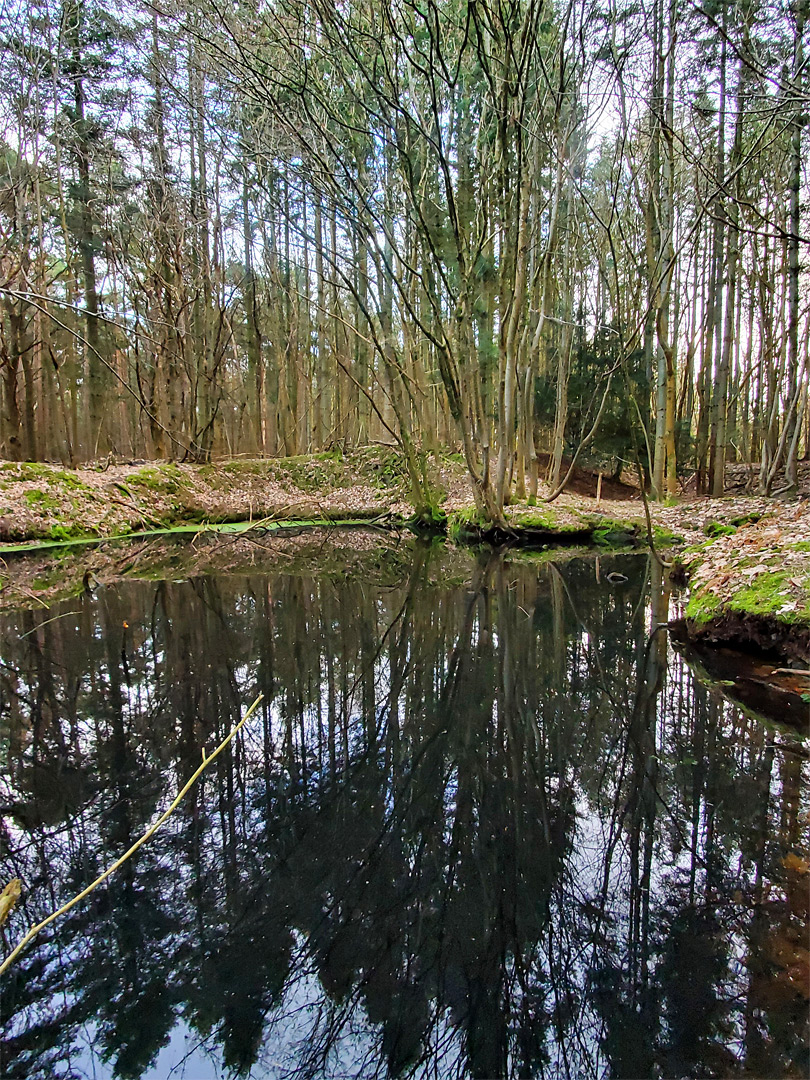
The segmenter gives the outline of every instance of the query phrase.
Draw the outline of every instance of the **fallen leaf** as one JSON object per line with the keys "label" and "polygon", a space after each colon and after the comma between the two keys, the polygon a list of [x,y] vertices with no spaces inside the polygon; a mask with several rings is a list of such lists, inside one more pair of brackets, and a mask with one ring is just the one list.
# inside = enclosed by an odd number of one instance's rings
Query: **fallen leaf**
{"label": "fallen leaf", "polygon": [[21,880],[18,878],[13,878],[5,887],[0,894],[0,925],[2,925],[7,919],[21,895]]}
{"label": "fallen leaf", "polygon": [[810,870],[810,862],[792,852],[783,859],[783,864],[787,870],[792,871],[801,875],[807,874]]}

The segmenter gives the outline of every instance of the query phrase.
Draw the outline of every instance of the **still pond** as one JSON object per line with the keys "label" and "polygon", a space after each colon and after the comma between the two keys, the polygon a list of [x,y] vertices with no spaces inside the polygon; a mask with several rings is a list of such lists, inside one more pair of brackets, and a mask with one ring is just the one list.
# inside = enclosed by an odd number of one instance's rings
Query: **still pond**
{"label": "still pond", "polygon": [[6,1080],[414,1077],[654,1078],[808,1076],[807,927],[808,754],[802,733],[764,722],[700,680],[661,630],[675,604],[647,555],[548,558],[461,552],[414,544],[367,561],[359,573],[262,571],[123,582],[38,610],[0,618],[0,883],[20,877],[23,897],[3,930],[5,955],[28,928],[79,891],[138,838],[260,691],[265,698],[232,747],[213,762],[165,826],[99,890],[42,933],[0,982],[0,1073]]}

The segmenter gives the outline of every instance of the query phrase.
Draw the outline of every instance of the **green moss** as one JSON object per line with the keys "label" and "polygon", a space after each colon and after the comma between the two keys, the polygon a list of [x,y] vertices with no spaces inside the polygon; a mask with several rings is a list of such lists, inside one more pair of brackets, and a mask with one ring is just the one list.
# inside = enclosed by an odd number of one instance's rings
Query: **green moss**
{"label": "green moss", "polygon": [[[792,583],[794,576],[788,570],[773,570],[759,573],[752,581],[725,598],[711,592],[698,590],[690,599],[686,609],[686,617],[698,623],[704,623],[726,611],[744,615],[765,616],[775,616],[782,622],[790,624],[810,623],[810,575],[805,580],[805,595],[797,600]],[[792,603],[796,604],[795,609],[788,609]]]}
{"label": "green moss", "polygon": [[86,531],[78,524],[65,525],[61,524],[57,524],[50,527],[45,534],[46,539],[57,541],[62,540],[69,540],[87,535]]}
{"label": "green moss", "polygon": [[10,481],[19,481],[28,482],[44,480],[73,488],[88,488],[78,477],[75,473],[67,470],[62,470],[46,464],[26,462],[16,463],[9,462],[0,465],[0,475]]}
{"label": "green moss", "polygon": [[145,467],[132,474],[127,481],[129,485],[164,494],[175,494],[183,484],[183,477],[177,465],[173,463],[166,463],[153,466]]}
{"label": "green moss", "polygon": [[75,490],[90,491],[89,486],[72,473],[64,471],[56,471],[53,477],[61,484]]}
{"label": "green moss", "polygon": [[763,572],[757,575],[750,584],[737,592],[732,598],[731,605],[737,610],[741,610],[755,614],[774,614],[790,600],[787,571],[782,570]]}
{"label": "green moss", "polygon": [[[526,512],[516,507],[509,512],[509,524],[516,529],[538,530],[559,535],[583,534],[588,531],[592,523],[584,518],[574,521],[566,521],[561,519],[552,508],[534,509]],[[527,502],[527,506],[535,505]]]}
{"label": "green moss", "polygon": [[735,526],[717,521],[713,521],[706,524],[702,530],[705,535],[711,539],[715,539],[719,537],[734,534],[737,530]]}
{"label": "green moss", "polygon": [[44,475],[50,471],[48,466],[36,463],[18,462],[20,463],[8,462],[0,465],[0,473],[8,477],[13,480],[24,481],[28,481],[41,479]]}
{"label": "green moss", "polygon": [[216,489],[227,487],[231,486],[231,480],[226,471],[227,465],[222,465],[207,464],[196,467],[196,475],[210,487]]}
{"label": "green moss", "polygon": [[711,539],[715,539],[721,536],[732,535],[742,526],[759,522],[762,516],[760,513],[750,513],[732,518],[728,522],[712,521],[706,524],[703,529],[704,534]]}
{"label": "green moss", "polygon": [[802,552],[810,552],[810,541],[799,541],[792,545],[791,544],[792,550]]}
{"label": "green moss", "polygon": [[685,610],[686,618],[700,624],[708,622],[719,614],[723,606],[721,598],[714,593],[697,591],[691,594]]}
{"label": "green moss", "polygon": [[55,584],[59,582],[62,575],[62,567],[58,566],[48,574],[41,577],[36,577],[31,580],[31,589],[35,592],[44,591],[51,588]]}
{"label": "green moss", "polygon": [[59,501],[49,492],[36,488],[24,492],[24,499],[31,508],[40,511],[50,511],[57,510],[60,505]]}
{"label": "green moss", "polygon": [[653,537],[656,547],[666,547],[678,544],[683,544],[684,538],[666,527],[658,526],[653,526]]}
{"label": "green moss", "polygon": [[736,517],[730,520],[730,525],[737,527],[748,524],[754,524],[759,522],[762,517],[762,513],[751,513]]}
{"label": "green moss", "polygon": [[[776,570],[759,574],[750,585],[734,595],[730,605],[735,610],[760,614],[777,614],[783,621],[792,623],[807,621],[810,617],[810,605],[807,594],[798,601],[795,611],[782,611],[787,604],[796,599],[792,591],[791,580],[793,576],[788,570]],[[810,588],[810,577],[806,577],[804,584]]]}
{"label": "green moss", "polygon": [[237,460],[227,462],[221,465],[208,465],[200,467],[199,474],[207,478],[216,475],[220,472],[230,475],[250,475],[255,476],[266,475],[270,466],[270,462],[263,460]]}
{"label": "green moss", "polygon": [[558,526],[556,516],[552,511],[546,510],[534,510],[533,512],[516,514],[511,517],[510,523],[517,527],[529,529],[537,529],[549,531],[562,531],[566,526]]}
{"label": "green moss", "polygon": [[614,547],[631,545],[637,542],[639,531],[638,523],[630,521],[587,515],[583,515],[583,520],[592,527],[592,542],[599,546]]}

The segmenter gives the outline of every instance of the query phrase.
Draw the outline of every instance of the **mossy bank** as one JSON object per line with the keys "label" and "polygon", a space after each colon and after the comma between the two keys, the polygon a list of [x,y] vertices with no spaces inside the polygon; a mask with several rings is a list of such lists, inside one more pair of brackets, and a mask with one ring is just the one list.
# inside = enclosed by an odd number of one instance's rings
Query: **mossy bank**
{"label": "mossy bank", "polygon": [[742,519],[735,525],[713,530],[709,540],[684,556],[691,574],[689,599],[684,614],[687,633],[694,641],[730,643],[805,663],[810,662],[810,540],[810,508],[805,501],[767,514]]}
{"label": "mossy bank", "polygon": [[[71,564],[88,558],[93,545],[130,538],[147,543],[164,534],[185,538],[214,530],[230,543],[249,526],[247,543],[267,533],[288,535],[308,529],[349,525],[373,525],[378,535],[415,530],[404,463],[394,447],[370,446],[350,452],[264,460],[236,460],[204,465],[151,462],[111,464],[71,471],[44,464],[0,462],[0,555],[7,563],[0,571],[0,605],[50,602],[69,553]],[[559,546],[592,550],[642,548],[652,541],[658,553],[680,562],[691,576],[686,622],[693,637],[776,649],[794,657],[806,657],[810,635],[810,513],[806,502],[789,505],[763,499],[686,500],[674,506],[651,505],[652,531],[648,530],[640,499],[598,503],[593,497],[565,493],[553,503],[516,503],[506,508],[504,528],[493,528],[477,516],[463,464],[457,455],[447,454],[429,458],[430,483],[437,505],[431,529],[453,543],[507,545],[552,550]],[[37,550],[55,557],[42,592],[26,573],[25,594],[12,588],[14,553]]]}
{"label": "mossy bank", "polygon": [[[644,542],[646,533],[639,503],[617,517],[593,508],[594,499],[564,500],[540,507],[519,503],[507,508],[505,528],[493,529],[475,515],[464,467],[455,454],[430,458],[430,483],[436,506],[430,522],[416,522],[408,498],[407,474],[400,455],[390,447],[373,446],[353,451],[269,460],[237,460],[198,466],[174,463],[135,463],[69,471],[45,464],[0,463],[0,541],[6,554],[17,544],[98,540],[184,529],[190,526],[221,527],[228,523],[311,523],[375,521],[393,527],[410,526],[444,533],[457,542],[593,544],[607,546],[634,546]],[[672,534],[666,530],[655,532],[661,543],[672,539]]]}

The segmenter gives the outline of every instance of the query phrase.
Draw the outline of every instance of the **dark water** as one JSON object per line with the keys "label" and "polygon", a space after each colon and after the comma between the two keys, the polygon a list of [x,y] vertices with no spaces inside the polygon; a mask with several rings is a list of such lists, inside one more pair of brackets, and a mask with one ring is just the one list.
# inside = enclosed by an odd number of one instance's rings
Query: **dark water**
{"label": "dark water", "polygon": [[[512,1077],[775,1077],[807,1075],[807,756],[802,739],[749,718],[701,686],[652,625],[667,620],[670,603],[645,556],[539,564],[467,556],[453,585],[427,549],[418,548],[399,580],[277,575],[131,583],[0,621],[2,879],[22,878],[24,896],[5,929],[4,953],[33,924],[89,882],[140,835],[260,690],[266,700],[232,750],[216,761],[166,826],[104,886],[43,934],[2,981],[2,1077]],[[610,585],[609,570],[621,570],[630,580]]]}

